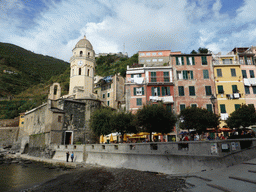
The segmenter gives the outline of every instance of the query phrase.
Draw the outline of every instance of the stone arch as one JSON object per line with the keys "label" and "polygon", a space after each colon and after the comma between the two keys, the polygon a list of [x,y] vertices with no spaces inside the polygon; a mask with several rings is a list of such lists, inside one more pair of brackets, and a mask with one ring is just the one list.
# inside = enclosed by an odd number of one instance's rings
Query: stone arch
{"label": "stone arch", "polygon": [[59,83],[53,83],[53,84],[50,88],[50,92],[48,96],[48,99],[52,100],[56,100],[60,98],[61,94],[61,88]]}

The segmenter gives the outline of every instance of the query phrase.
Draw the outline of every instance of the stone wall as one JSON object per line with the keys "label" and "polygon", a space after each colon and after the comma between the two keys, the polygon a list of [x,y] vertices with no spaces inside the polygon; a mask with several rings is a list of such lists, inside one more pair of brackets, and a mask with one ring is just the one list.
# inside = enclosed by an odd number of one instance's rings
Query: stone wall
{"label": "stone wall", "polygon": [[18,127],[19,125],[19,117],[17,117],[13,119],[0,119],[0,127]]}
{"label": "stone wall", "polygon": [[9,146],[7,145],[12,145],[17,141],[19,132],[19,127],[1,127],[0,130],[0,147]]}

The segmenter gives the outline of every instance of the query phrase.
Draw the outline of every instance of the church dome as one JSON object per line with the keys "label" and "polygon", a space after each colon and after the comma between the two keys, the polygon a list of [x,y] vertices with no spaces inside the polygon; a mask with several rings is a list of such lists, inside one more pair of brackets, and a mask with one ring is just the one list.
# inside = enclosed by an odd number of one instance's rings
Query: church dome
{"label": "church dome", "polygon": [[84,38],[78,41],[78,42],[75,47],[76,48],[86,48],[93,49],[93,48],[91,44],[86,38],[84,35]]}

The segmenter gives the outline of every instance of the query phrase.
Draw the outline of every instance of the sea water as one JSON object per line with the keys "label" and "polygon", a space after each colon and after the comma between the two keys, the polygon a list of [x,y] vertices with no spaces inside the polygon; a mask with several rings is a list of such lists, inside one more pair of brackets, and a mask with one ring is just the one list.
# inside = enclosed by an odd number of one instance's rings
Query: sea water
{"label": "sea water", "polygon": [[51,169],[44,167],[42,163],[34,163],[30,164],[1,164],[0,167],[0,190],[1,192],[8,191],[23,191],[23,190],[43,183],[60,175],[64,173],[64,171],[57,169]]}

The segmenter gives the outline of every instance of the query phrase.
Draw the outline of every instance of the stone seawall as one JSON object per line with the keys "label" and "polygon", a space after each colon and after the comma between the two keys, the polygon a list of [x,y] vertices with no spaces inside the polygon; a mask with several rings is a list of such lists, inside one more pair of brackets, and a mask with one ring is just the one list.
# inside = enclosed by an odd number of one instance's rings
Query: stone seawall
{"label": "stone seawall", "polygon": [[0,127],[0,146],[4,147],[7,146],[11,146],[18,140],[19,128],[20,127]]}
{"label": "stone seawall", "polygon": [[[169,174],[184,174],[222,168],[240,163],[245,160],[248,160],[252,158],[256,158],[256,139],[246,139],[246,140],[202,141],[163,143],[153,143],[131,144],[88,144],[85,148],[87,156],[85,162],[89,164],[100,165],[118,168],[126,168],[146,171],[159,172]],[[250,143],[250,149],[241,149],[241,144],[245,142]]]}

